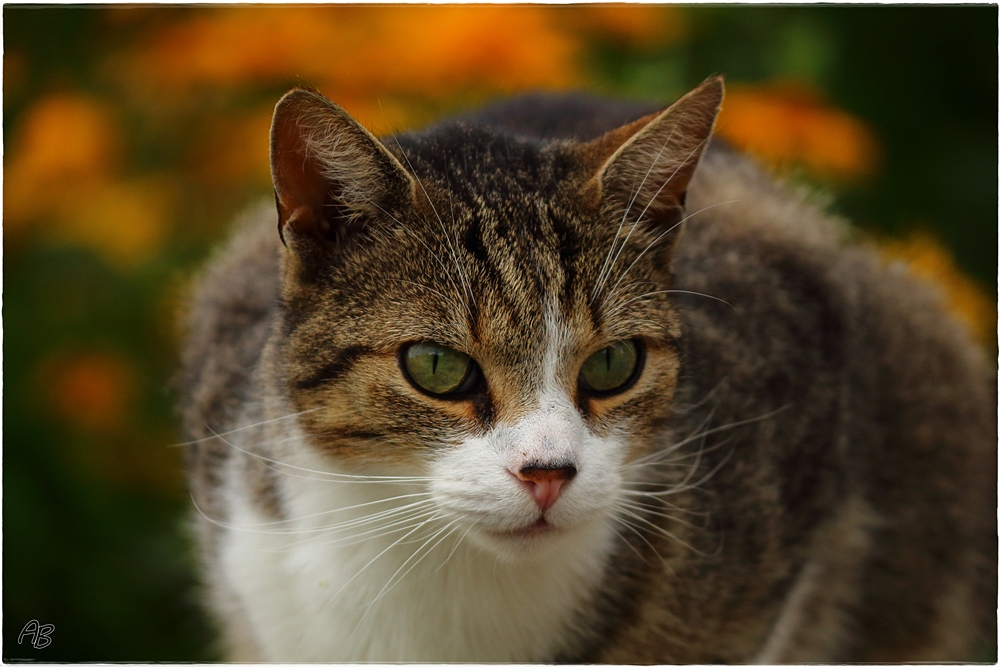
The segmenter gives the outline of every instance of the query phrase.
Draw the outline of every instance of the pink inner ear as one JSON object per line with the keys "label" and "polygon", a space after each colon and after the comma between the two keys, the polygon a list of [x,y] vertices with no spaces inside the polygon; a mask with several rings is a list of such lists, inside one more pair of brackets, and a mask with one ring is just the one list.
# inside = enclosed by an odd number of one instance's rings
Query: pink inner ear
{"label": "pink inner ear", "polygon": [[279,230],[285,240],[289,230],[299,236],[318,241],[325,248],[339,240],[365,212],[370,212],[380,203],[392,202],[401,203],[410,191],[408,174],[378,140],[343,109],[316,92],[297,88],[287,94],[277,103],[271,130],[271,169],[279,216]]}
{"label": "pink inner ear", "polygon": [[588,145],[589,151],[610,153],[597,173],[604,196],[629,201],[641,210],[653,214],[675,211],[683,207],[686,189],[710,137],[723,95],[722,78],[716,77],[707,81],[662,112],[651,115],[612,131]]}
{"label": "pink inner ear", "polygon": [[286,100],[291,104],[280,105],[276,111],[271,133],[271,160],[272,178],[278,205],[279,221],[279,231],[284,232],[287,227],[297,233],[324,236],[328,231],[322,215],[322,208],[328,196],[329,183],[322,174],[316,157],[310,154],[306,146],[301,120],[304,110],[293,100]]}

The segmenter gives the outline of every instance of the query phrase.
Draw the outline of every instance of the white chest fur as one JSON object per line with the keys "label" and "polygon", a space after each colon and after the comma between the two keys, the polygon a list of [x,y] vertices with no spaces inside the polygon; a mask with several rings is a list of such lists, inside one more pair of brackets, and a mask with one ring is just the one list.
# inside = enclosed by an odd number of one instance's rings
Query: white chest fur
{"label": "white chest fur", "polygon": [[607,521],[598,521],[574,531],[558,548],[527,562],[506,563],[465,538],[462,527],[442,517],[417,528],[426,517],[418,505],[374,523],[356,523],[338,531],[329,527],[425,499],[422,495],[383,503],[387,497],[420,492],[420,487],[296,479],[287,506],[289,521],[268,524],[234,476],[230,481],[231,524],[220,553],[223,576],[245,610],[262,659],[277,661],[328,661],[519,662],[552,660],[568,644],[575,615],[599,584],[615,534]]}

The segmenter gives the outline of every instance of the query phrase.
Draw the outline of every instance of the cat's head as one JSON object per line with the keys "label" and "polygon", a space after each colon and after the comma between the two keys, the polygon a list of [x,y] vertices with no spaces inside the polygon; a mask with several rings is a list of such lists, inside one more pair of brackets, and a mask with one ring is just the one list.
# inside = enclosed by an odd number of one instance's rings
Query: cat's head
{"label": "cat's head", "polygon": [[272,170],[284,250],[282,380],[312,447],[346,466],[376,475],[404,471],[430,477],[436,505],[459,520],[478,543],[508,556],[534,552],[608,516],[621,497],[630,462],[655,448],[669,414],[678,371],[678,323],[669,297],[671,251],[683,225],[685,192],[710,135],[723,93],[722,79],[714,77],[664,111],[647,116],[587,142],[539,142],[460,123],[379,141],[337,105],[306,89],[289,92],[276,107],[271,139]]}

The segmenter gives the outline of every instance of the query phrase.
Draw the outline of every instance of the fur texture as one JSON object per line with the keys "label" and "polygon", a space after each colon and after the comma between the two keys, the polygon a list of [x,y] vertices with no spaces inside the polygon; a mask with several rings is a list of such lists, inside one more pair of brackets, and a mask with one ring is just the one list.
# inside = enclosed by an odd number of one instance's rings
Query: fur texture
{"label": "fur texture", "polygon": [[[584,661],[658,663],[962,660],[988,657],[996,622],[996,369],[945,314],[936,293],[849,240],[850,230],[722,146],[705,150],[723,87],[712,79],[665,111],[577,96],[518,98],[418,133],[377,140],[339,108],[313,93],[296,90],[279,103],[271,141],[278,209],[255,211],[205,272],[192,301],[184,376],[190,476],[205,582],[231,659],[275,661]],[[407,379],[401,350],[414,341],[433,341],[469,355],[477,367],[472,387],[456,396],[431,396]],[[585,358],[622,339],[635,341],[641,353],[637,374],[619,392],[587,393],[577,378]],[[518,473],[528,468],[574,470],[552,506],[542,509]]]}

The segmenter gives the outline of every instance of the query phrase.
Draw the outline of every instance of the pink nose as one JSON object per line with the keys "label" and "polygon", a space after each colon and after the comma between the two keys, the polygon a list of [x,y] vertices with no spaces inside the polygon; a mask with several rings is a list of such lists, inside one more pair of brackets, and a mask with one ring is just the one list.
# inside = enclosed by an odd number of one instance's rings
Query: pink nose
{"label": "pink nose", "polygon": [[534,466],[526,466],[516,473],[517,478],[522,481],[543,513],[556,502],[560,493],[562,486],[576,475],[577,471],[575,467],[571,465],[554,468],[545,468]]}

